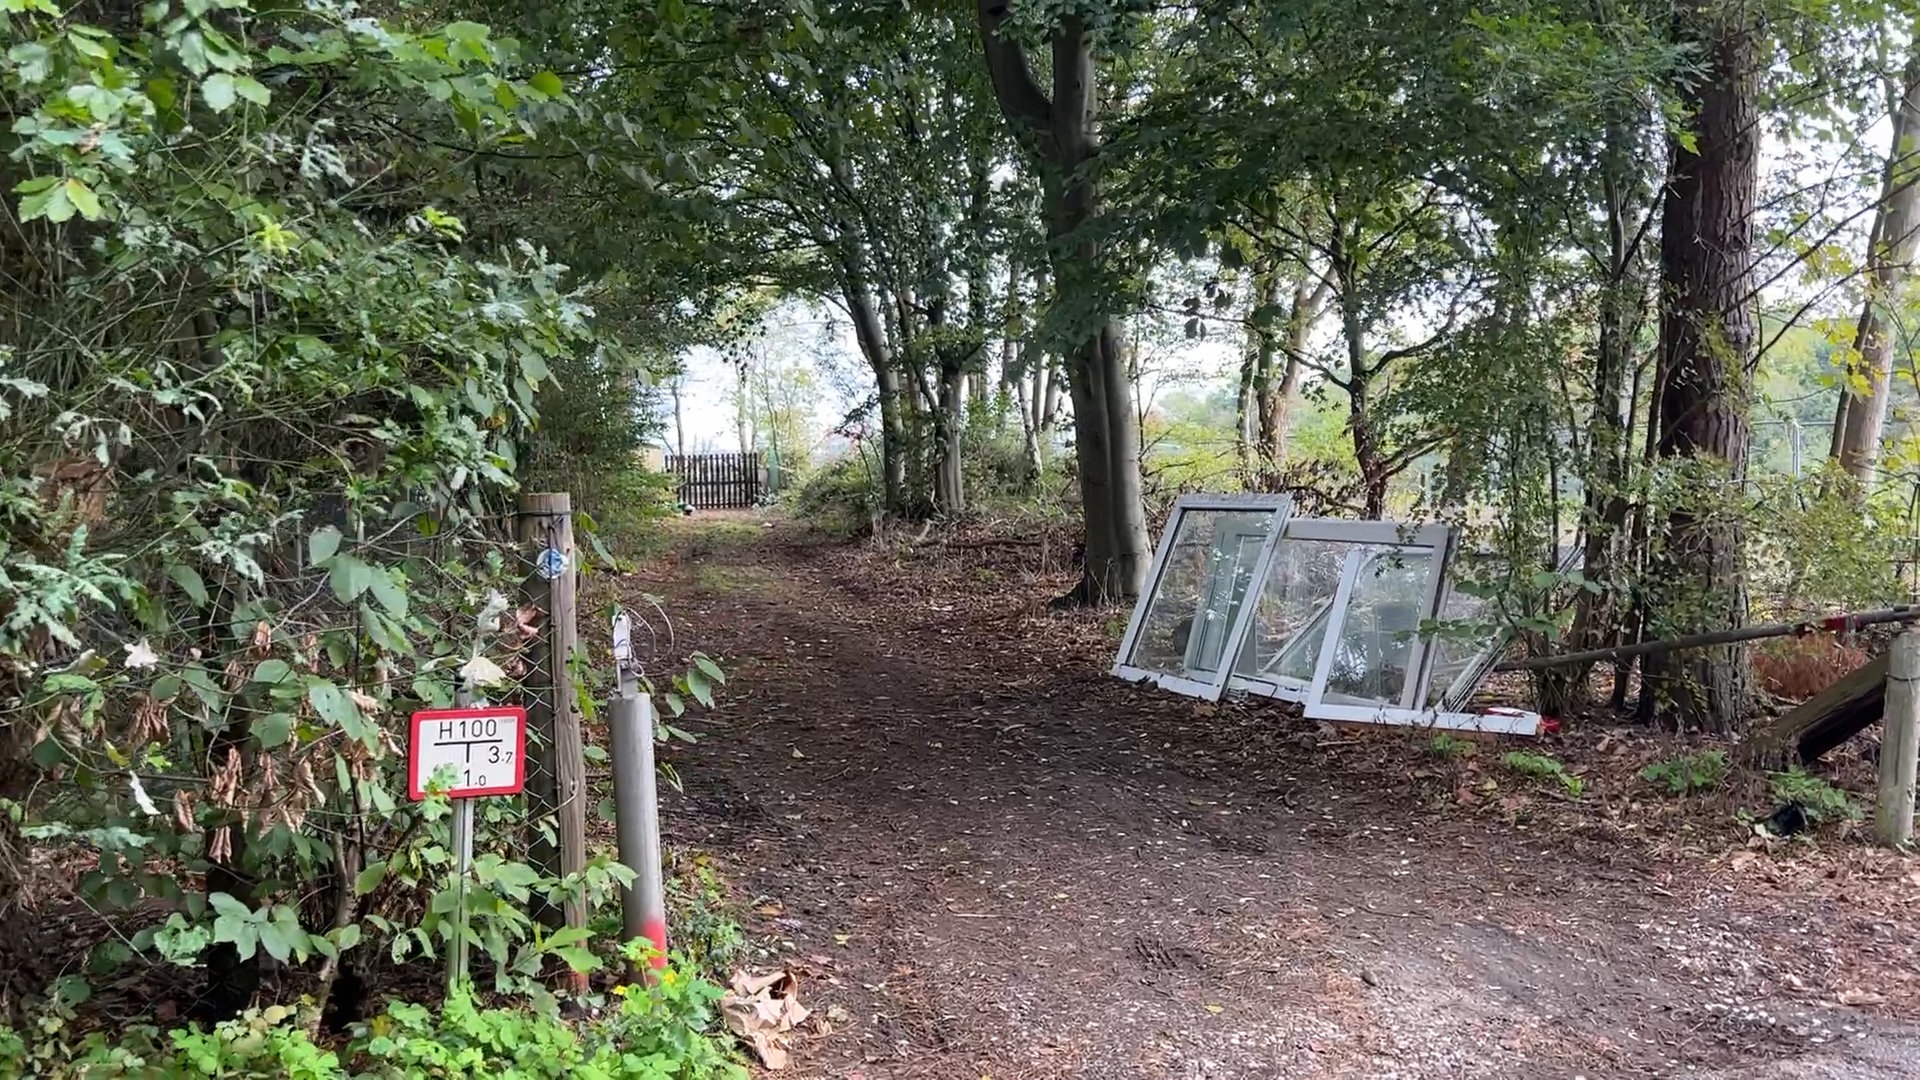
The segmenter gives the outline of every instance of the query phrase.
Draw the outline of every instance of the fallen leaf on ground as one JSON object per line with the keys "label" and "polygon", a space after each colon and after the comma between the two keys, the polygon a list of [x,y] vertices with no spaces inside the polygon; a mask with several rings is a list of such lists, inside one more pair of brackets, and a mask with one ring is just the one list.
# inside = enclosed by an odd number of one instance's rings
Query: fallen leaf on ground
{"label": "fallen leaf on ground", "polygon": [[735,974],[721,1001],[722,1017],[728,1029],[750,1046],[763,1065],[770,1070],[781,1070],[789,1065],[792,1031],[809,1019],[810,1013],[797,999],[797,978],[789,971],[756,974],[741,970]]}
{"label": "fallen leaf on ground", "polygon": [[1839,996],[1840,1003],[1849,1006],[1867,1006],[1884,1004],[1886,1000],[1884,996],[1875,992],[1858,989],[1849,989],[1842,992]]}

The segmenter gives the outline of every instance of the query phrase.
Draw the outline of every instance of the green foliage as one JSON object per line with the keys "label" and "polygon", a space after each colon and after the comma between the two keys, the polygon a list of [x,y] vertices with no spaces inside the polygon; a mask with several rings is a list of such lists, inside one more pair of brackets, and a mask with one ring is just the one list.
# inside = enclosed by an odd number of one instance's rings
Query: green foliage
{"label": "green foliage", "polygon": [[32,1075],[53,1080],[101,1080],[163,1076],[180,1080],[406,1080],[422,1076],[468,1076],[520,1080],[565,1080],[574,1076],[602,1080],[745,1080],[747,1073],[729,1056],[716,1029],[715,1005],[723,992],[715,985],[669,967],[653,985],[616,986],[614,1007],[594,1020],[574,1023],[523,1007],[482,1008],[466,993],[458,992],[436,1007],[396,1001],[336,1050],[316,1044],[308,1033],[313,1016],[280,1006],[251,1011],[211,1029],[181,1028],[164,1033],[146,1024],[70,1037],[70,1011],[47,1012],[31,1034],[0,1028],[0,1070],[10,1076]]}
{"label": "green foliage", "polygon": [[675,868],[666,881],[667,906],[671,922],[669,940],[690,971],[716,981],[725,981],[748,959],[749,939],[739,920],[739,908],[722,877],[704,857],[696,857]]}
{"label": "green foliage", "polygon": [[1453,761],[1475,755],[1478,750],[1478,745],[1474,740],[1453,735],[1446,732],[1438,732],[1429,740],[1428,749],[1432,755],[1444,761]]}
{"label": "green foliage", "polygon": [[1905,593],[1896,568],[1909,543],[1905,499],[1875,499],[1863,505],[1855,482],[1835,467],[1803,480],[1773,479],[1759,486],[1755,503],[1752,572],[1756,595],[1781,619],[1801,618],[1807,613],[1875,607]]}
{"label": "green foliage", "polygon": [[[0,171],[17,198],[18,242],[0,247],[0,269],[12,283],[0,305],[0,700],[0,745],[27,747],[30,762],[0,761],[0,781],[37,771],[20,832],[29,842],[90,858],[77,899],[110,911],[156,900],[172,912],[131,941],[168,962],[195,967],[220,954],[312,966],[358,948],[401,958],[441,955],[457,916],[446,800],[405,800],[405,717],[417,707],[452,705],[456,682],[499,696],[522,665],[530,630],[506,600],[526,571],[497,524],[520,474],[560,453],[630,486],[635,370],[596,339],[584,295],[545,250],[504,236],[482,245],[454,208],[486,211],[473,189],[473,159],[523,146],[570,110],[556,76],[525,63],[518,45],[472,22],[408,31],[322,0],[251,13],[244,3],[151,5],[105,28],[37,4],[0,18],[1,82],[18,138]],[[490,799],[481,809],[465,924],[498,973],[494,989],[544,995],[533,975],[551,959],[582,970],[600,964],[577,932],[548,933],[526,916],[530,901],[609,897],[629,872],[604,858],[562,881],[488,850],[524,851],[530,822],[524,800]],[[705,702],[720,674],[704,660],[674,683]]]}
{"label": "green foliage", "polygon": [[1859,821],[1864,813],[1848,794],[1828,781],[1796,768],[1770,774],[1769,791],[1776,803],[1799,805],[1815,822]]}
{"label": "green foliage", "polygon": [[658,393],[648,382],[654,376],[645,360],[608,347],[574,350],[554,358],[551,367],[555,379],[542,385],[536,395],[537,427],[525,434],[517,480],[528,490],[570,492],[575,507],[590,508],[581,521],[590,538],[608,554],[628,555],[646,546],[657,523],[672,514],[674,497],[672,477],[647,470],[642,451],[659,434]]}
{"label": "green foliage", "polygon": [[835,460],[817,469],[790,497],[790,505],[795,515],[830,531],[851,534],[869,527],[874,512],[880,508],[883,497],[875,463],[864,454],[855,453]]}
{"label": "green foliage", "polygon": [[1528,751],[1515,751],[1505,754],[1501,760],[1506,768],[1522,776],[1539,781],[1551,781],[1557,783],[1569,797],[1577,799],[1583,794],[1584,784],[1582,778],[1568,772],[1563,763],[1553,757]]}
{"label": "green foliage", "polygon": [[1665,786],[1672,795],[1687,795],[1714,790],[1722,785],[1730,771],[1728,754],[1722,750],[1703,750],[1674,756],[1647,766],[1639,772],[1640,779],[1652,784]]}

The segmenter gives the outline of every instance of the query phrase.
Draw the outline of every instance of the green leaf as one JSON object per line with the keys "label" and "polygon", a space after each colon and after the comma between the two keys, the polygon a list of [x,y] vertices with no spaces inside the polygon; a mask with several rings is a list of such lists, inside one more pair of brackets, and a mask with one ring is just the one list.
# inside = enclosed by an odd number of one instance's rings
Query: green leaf
{"label": "green leaf", "polygon": [[532,76],[528,81],[527,85],[533,90],[548,97],[558,97],[564,92],[564,87],[558,75],[549,71],[542,71]]}
{"label": "green leaf", "polygon": [[357,924],[351,924],[338,928],[332,935],[334,945],[342,952],[355,946],[360,942],[362,935],[361,927]]}
{"label": "green leaf", "polygon": [[355,896],[364,896],[373,892],[383,881],[388,868],[387,861],[378,861],[369,865],[355,877]]}
{"label": "green leaf", "polygon": [[187,594],[197,607],[205,607],[209,601],[209,594],[201,576],[194,568],[182,563],[175,563],[167,566],[165,571],[168,577]]}
{"label": "green leaf", "polygon": [[573,927],[569,926],[553,931],[547,938],[545,944],[548,949],[557,949],[589,941],[593,935],[593,931],[586,927]]}
{"label": "green leaf", "polygon": [[329,576],[329,582],[337,599],[343,602],[350,602],[356,599],[371,586],[374,574],[373,568],[351,555],[339,555],[332,560]]}
{"label": "green leaf", "polygon": [[283,963],[289,959],[293,951],[293,941],[291,936],[280,924],[268,923],[259,928],[260,941],[270,956]]}
{"label": "green leaf", "polygon": [[239,75],[233,77],[233,85],[240,97],[257,105],[264,106],[270,101],[270,91],[262,84],[250,76]]}
{"label": "green leaf", "polygon": [[293,675],[291,666],[284,660],[273,658],[261,662],[254,670],[251,677],[253,681],[274,684],[284,682]]}
{"label": "green leaf", "polygon": [[183,66],[191,73],[197,76],[205,73],[210,66],[204,38],[199,30],[189,30],[181,36],[174,45]]}
{"label": "green leaf", "polygon": [[17,44],[8,50],[7,57],[13,64],[18,78],[24,83],[39,83],[47,78],[51,70],[52,53],[42,43],[29,41]]}
{"label": "green leaf", "polygon": [[75,52],[90,59],[104,60],[109,59],[109,53],[106,47],[90,37],[75,30],[70,32],[68,36],[68,43]]}
{"label": "green leaf", "polygon": [[469,21],[458,21],[447,24],[441,32],[451,41],[485,41],[490,35],[489,27],[483,24]]}
{"label": "green leaf", "polygon": [[25,222],[43,218],[54,223],[63,223],[73,216],[74,208],[63,184],[22,198],[19,205],[20,219]]}
{"label": "green leaf", "polygon": [[713,708],[713,702],[710,685],[705,675],[698,668],[688,670],[685,682],[689,692],[699,703],[708,708]]}
{"label": "green leaf", "polygon": [[273,749],[284,745],[290,741],[295,719],[290,713],[276,712],[255,719],[251,726],[252,734],[263,749]]}
{"label": "green leaf", "polygon": [[724,673],[718,664],[704,654],[696,653],[692,659],[697,668],[703,672],[715,683],[724,685],[726,681]]}
{"label": "green leaf", "polygon": [[339,728],[355,741],[364,741],[370,732],[358,708],[345,691],[330,681],[317,679],[307,687],[307,699],[324,722]]}
{"label": "green leaf", "polygon": [[332,525],[316,528],[309,536],[309,557],[310,565],[318,567],[333,557],[338,550],[342,539],[342,533]]}
{"label": "green leaf", "polygon": [[103,215],[102,206],[95,192],[85,184],[77,179],[70,178],[65,181],[64,188],[68,199],[83,217],[88,220],[99,220]]}
{"label": "green leaf", "polygon": [[208,900],[214,911],[221,915],[241,919],[250,919],[253,912],[241,901],[224,892],[216,892],[209,895]]}
{"label": "green leaf", "polygon": [[223,112],[232,107],[236,99],[237,92],[233,76],[225,72],[216,72],[203,82],[201,88],[202,97],[208,107],[217,113]]}
{"label": "green leaf", "polygon": [[550,950],[552,953],[562,959],[574,972],[581,973],[590,972],[602,966],[602,960],[588,949],[579,947]]}
{"label": "green leaf", "polygon": [[395,573],[374,569],[370,582],[370,589],[376,601],[388,612],[396,618],[406,618],[408,604],[407,591],[403,583],[404,578],[397,582]]}

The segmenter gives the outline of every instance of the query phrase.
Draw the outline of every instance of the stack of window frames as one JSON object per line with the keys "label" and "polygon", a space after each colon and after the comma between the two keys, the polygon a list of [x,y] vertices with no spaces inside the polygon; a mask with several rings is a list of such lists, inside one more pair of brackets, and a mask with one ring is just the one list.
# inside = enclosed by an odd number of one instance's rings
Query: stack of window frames
{"label": "stack of window frames", "polygon": [[[1489,671],[1505,640],[1462,654],[1462,645],[1419,634],[1422,623],[1441,616],[1455,536],[1448,526],[1294,518],[1287,496],[1184,496],[1174,508],[1114,666],[1114,675],[1214,701],[1227,689],[1302,703],[1308,718],[1531,734],[1538,720],[1530,715],[1480,715],[1457,711]],[[1438,661],[1446,677],[1438,696],[1429,693]]]}

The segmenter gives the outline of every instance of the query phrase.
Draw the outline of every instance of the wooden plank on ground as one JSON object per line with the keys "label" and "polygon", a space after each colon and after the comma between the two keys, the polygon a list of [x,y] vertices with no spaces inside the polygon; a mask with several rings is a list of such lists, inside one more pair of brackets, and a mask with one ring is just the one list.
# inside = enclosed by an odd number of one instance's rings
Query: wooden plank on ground
{"label": "wooden plank on ground", "polygon": [[1795,763],[1811,763],[1879,720],[1884,710],[1886,681],[1890,658],[1883,654],[1763,727],[1751,732],[1744,747],[1748,760],[1758,765],[1776,768]]}

